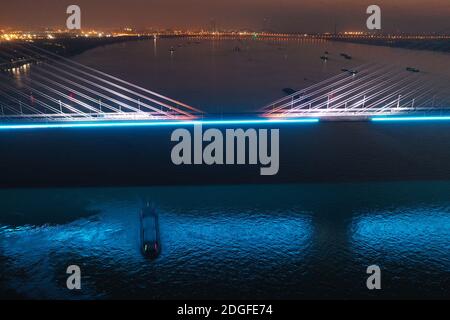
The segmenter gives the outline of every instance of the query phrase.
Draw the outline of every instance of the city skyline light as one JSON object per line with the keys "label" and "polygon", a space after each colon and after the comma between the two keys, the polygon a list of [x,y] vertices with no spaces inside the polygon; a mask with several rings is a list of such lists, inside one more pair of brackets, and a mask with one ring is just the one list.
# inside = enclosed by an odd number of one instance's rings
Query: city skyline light
{"label": "city skyline light", "polygon": [[[276,32],[326,32],[354,30],[364,30],[367,16],[365,10],[374,1],[364,0],[360,1],[352,0],[335,1],[329,0],[316,1],[308,0],[303,1],[291,0],[274,1],[270,0],[217,0],[213,1],[199,0],[182,1],[178,0],[157,0],[153,1],[133,0],[117,0],[113,1],[99,0],[79,0],[75,2],[66,0],[44,0],[40,1],[24,0],[2,2],[0,13],[0,28],[36,29],[41,28],[64,28],[66,16],[65,11],[68,5],[77,4],[82,8],[83,28],[115,28],[127,26],[138,28],[214,30],[246,29],[253,30],[264,30]],[[401,0],[393,1],[381,0],[376,3],[382,8],[383,22],[382,31],[396,33],[419,33],[424,32],[449,33],[450,2],[446,0],[431,0],[426,2],[415,0]]]}

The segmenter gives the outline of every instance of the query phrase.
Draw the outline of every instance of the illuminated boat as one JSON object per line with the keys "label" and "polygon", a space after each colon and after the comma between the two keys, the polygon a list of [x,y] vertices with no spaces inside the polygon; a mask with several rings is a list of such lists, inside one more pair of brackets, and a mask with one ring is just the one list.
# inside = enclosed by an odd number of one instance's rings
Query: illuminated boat
{"label": "illuminated boat", "polygon": [[145,257],[150,259],[154,259],[158,257],[161,251],[160,237],[159,230],[159,218],[154,208],[148,205],[142,209],[140,213],[141,240],[141,247],[142,253]]}

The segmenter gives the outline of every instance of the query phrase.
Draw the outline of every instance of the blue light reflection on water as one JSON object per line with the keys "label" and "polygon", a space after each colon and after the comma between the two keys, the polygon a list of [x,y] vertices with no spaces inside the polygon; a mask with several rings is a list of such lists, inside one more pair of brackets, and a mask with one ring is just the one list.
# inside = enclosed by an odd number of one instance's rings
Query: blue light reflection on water
{"label": "blue light reflection on water", "polygon": [[351,247],[360,255],[368,260],[376,260],[382,256],[387,260],[406,263],[410,260],[419,263],[424,260],[431,267],[435,266],[443,269],[450,273],[450,215],[447,208],[422,207],[412,208],[405,207],[393,210],[379,211],[362,214],[354,219],[351,230]]}
{"label": "blue light reflection on water", "polygon": [[[201,282],[216,281],[227,277],[230,284],[239,281],[241,271],[246,274],[246,279],[256,281],[273,276],[272,282],[279,276],[271,272],[280,266],[278,259],[283,260],[286,265],[303,259],[308,252],[313,232],[310,217],[297,212],[283,213],[242,210],[222,212],[216,208],[208,208],[180,211],[180,208],[160,209],[161,236],[163,250],[159,259],[151,263],[140,256],[138,239],[139,229],[137,214],[139,208],[135,202],[112,202],[93,205],[100,214],[87,218],[78,219],[67,224],[35,226],[29,225],[14,227],[3,226],[0,233],[3,240],[1,244],[2,255],[8,259],[8,274],[21,269],[20,274],[11,278],[8,282],[10,287],[21,295],[36,298],[74,298],[63,286],[64,271],[61,267],[79,263],[89,270],[89,275],[84,281],[84,290],[77,298],[108,297],[98,287],[98,277],[104,277],[110,271],[118,277],[109,286],[109,290],[116,291],[125,285],[129,285],[129,278],[133,279],[137,289],[148,289],[152,285],[176,288],[190,286],[186,278],[202,277]],[[248,273],[249,266],[256,272]]]}
{"label": "blue light reflection on water", "polygon": [[[118,264],[126,260],[131,262],[136,256],[132,254],[130,246],[133,238],[128,234],[122,234],[122,225],[114,221],[105,222],[100,219],[83,219],[63,225],[52,225],[34,226],[28,225],[15,228],[5,227],[1,230],[2,242],[1,249],[9,264],[9,268],[16,270],[21,270],[21,272],[13,274],[10,286],[21,295],[34,298],[69,298],[73,297],[64,287],[62,282],[58,285],[57,275],[63,275],[67,266],[73,264],[78,264],[85,259],[100,258],[100,260],[107,260],[114,256],[120,257],[124,260],[117,260]],[[84,298],[102,296],[98,292],[94,291],[87,284],[76,298]]]}
{"label": "blue light reflection on water", "polygon": [[[150,188],[23,190],[0,191],[0,265],[2,270],[0,296],[12,293],[21,297],[44,298],[290,298],[320,297],[371,297],[365,286],[365,268],[371,264],[379,264],[383,270],[384,297],[420,296],[424,294],[440,297],[449,292],[449,281],[444,279],[449,272],[450,182],[275,185],[261,186],[156,187]],[[155,262],[147,261],[140,255],[138,213],[143,199],[154,199],[160,213],[162,254]],[[84,272],[82,293],[67,292],[65,268],[71,264],[79,264]],[[23,213],[25,220],[5,218],[8,213]],[[46,200],[37,206],[40,198]]]}

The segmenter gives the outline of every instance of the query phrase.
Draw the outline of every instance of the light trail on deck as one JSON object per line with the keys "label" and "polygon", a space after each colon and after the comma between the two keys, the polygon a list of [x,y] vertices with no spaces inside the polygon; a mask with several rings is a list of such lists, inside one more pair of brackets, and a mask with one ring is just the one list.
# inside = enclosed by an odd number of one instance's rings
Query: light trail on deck
{"label": "light trail on deck", "polygon": [[252,119],[218,120],[201,120],[169,121],[141,121],[123,122],[119,121],[113,122],[78,123],[73,122],[67,123],[47,123],[25,124],[0,124],[0,130],[16,130],[39,129],[52,129],[75,128],[96,128],[129,127],[157,127],[172,126],[179,127],[197,125],[202,125],[209,126],[214,125],[221,126],[225,125],[236,126],[265,125],[280,124],[278,125],[289,124],[309,124],[318,123],[320,119],[308,118],[303,119]]}

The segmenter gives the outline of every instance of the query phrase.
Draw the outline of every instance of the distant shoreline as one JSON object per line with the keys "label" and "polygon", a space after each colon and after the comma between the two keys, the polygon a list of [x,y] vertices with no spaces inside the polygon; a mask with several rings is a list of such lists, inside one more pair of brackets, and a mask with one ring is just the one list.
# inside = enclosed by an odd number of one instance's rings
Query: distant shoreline
{"label": "distant shoreline", "polygon": [[[101,38],[62,38],[54,40],[39,40],[32,42],[33,46],[46,50],[52,53],[66,58],[75,56],[99,47],[131,41],[147,40],[151,38],[146,36],[134,37],[129,37],[125,36],[123,37]],[[38,54],[33,55],[29,53],[26,53],[21,56],[17,55],[14,61],[3,63],[0,62],[0,70],[6,70],[14,68],[19,68],[25,64],[38,62],[43,60],[41,55]],[[1,55],[2,48],[6,48],[5,52],[9,53],[8,49],[11,50],[18,48],[16,46],[27,45],[27,42],[5,42],[0,44],[0,57],[3,58]],[[41,54],[45,56],[45,51]]]}
{"label": "distant shoreline", "polygon": [[354,39],[338,38],[334,38],[329,41],[343,42],[368,45],[388,47],[393,48],[397,48],[413,50],[421,50],[437,52],[450,53],[450,40],[405,40],[399,39],[395,40],[391,39],[364,39],[358,38]]}
{"label": "distant shoreline", "polygon": [[[301,38],[308,39],[321,39],[327,41],[332,41],[397,48],[416,50],[424,50],[437,52],[450,53],[450,40],[445,38],[416,39],[409,37],[404,38],[398,37],[347,37],[330,35],[322,36],[309,36],[305,37],[298,35],[273,36],[267,35],[259,35],[256,39],[297,39]],[[86,38],[82,37],[70,38],[60,38],[53,40],[37,40],[33,42],[34,46],[44,49],[66,58],[75,56],[96,48],[125,42],[136,41],[142,41],[154,39],[153,35],[139,35],[135,36],[127,36],[96,38]],[[6,70],[20,67],[26,64],[41,61],[42,57],[38,55],[32,57],[24,55],[25,56],[17,56],[15,61],[7,62],[0,62],[0,70]],[[159,38],[188,38],[211,39],[231,39],[254,38],[250,35],[241,36],[237,35],[219,35],[221,36],[207,35],[179,34],[181,35],[158,35]],[[0,54],[2,47],[13,48],[17,44],[25,44],[28,42],[0,42]]]}

